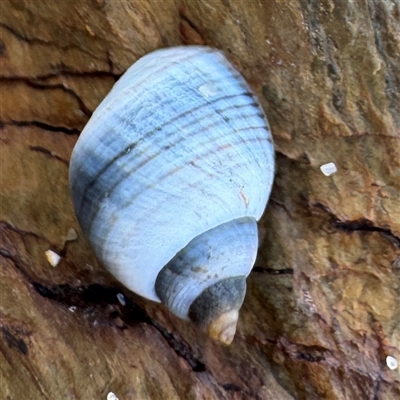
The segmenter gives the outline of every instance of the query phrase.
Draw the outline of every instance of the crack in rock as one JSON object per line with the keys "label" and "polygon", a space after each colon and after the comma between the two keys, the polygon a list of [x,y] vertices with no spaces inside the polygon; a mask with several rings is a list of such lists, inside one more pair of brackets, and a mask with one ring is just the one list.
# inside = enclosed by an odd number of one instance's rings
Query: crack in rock
{"label": "crack in rock", "polygon": [[322,356],[318,355],[313,355],[309,353],[307,353],[299,352],[296,356],[295,358],[302,361],[311,362],[320,362],[325,360],[326,359]]}
{"label": "crack in rock", "polygon": [[92,112],[85,104],[79,95],[72,89],[67,87],[60,83],[46,83],[41,80],[37,78],[29,79],[31,78],[15,77],[9,77],[5,78],[0,76],[0,83],[3,82],[13,81],[14,82],[21,82],[32,88],[44,91],[45,90],[60,90],[74,98],[78,104],[80,110],[86,117],[91,117]]}
{"label": "crack in rock", "polygon": [[360,220],[346,221],[335,220],[333,223],[334,226],[339,229],[350,233],[355,231],[378,232],[380,233],[391,241],[398,247],[400,248],[400,238],[394,235],[390,229],[378,227],[373,225],[372,221],[365,219],[358,219]]}
{"label": "crack in rock", "polygon": [[69,162],[56,154],[56,153],[45,148],[41,146],[33,146],[31,145],[29,146],[30,150],[38,152],[45,154],[62,162],[68,166],[69,164]]}
{"label": "crack in rock", "polygon": [[70,88],[65,87],[63,84],[46,84],[38,82],[34,82],[28,79],[23,81],[29,86],[36,89],[45,90],[50,90],[59,89],[66,93],[67,93],[73,97],[77,102],[79,106],[80,111],[85,115],[90,118],[92,114],[92,112],[85,104],[78,94]]}
{"label": "crack in rock", "polygon": [[18,76],[14,75],[6,76],[0,76],[1,79],[5,81],[9,80],[20,81],[18,80],[25,81],[37,80],[44,81],[55,78],[62,77],[86,77],[103,78],[112,77],[115,82],[120,78],[122,74],[119,74],[108,71],[98,71],[100,70],[92,71],[78,71],[72,70],[68,68],[64,65],[58,65],[59,69],[54,72],[41,75],[31,76]]}
{"label": "crack in rock", "polygon": [[[296,360],[312,363],[318,363],[325,362],[328,357],[331,361],[336,360],[336,359],[330,349],[325,347],[314,345],[307,345],[295,343],[291,342],[285,338],[281,338],[278,342],[278,347],[290,358]],[[338,365],[337,361],[333,362]]]}
{"label": "crack in rock", "polygon": [[345,232],[350,233],[359,231],[370,232],[377,232],[392,242],[396,247],[400,248],[400,238],[393,233],[389,228],[385,228],[379,227],[374,225],[373,222],[367,219],[360,219],[356,220],[344,221],[340,220],[328,207],[320,203],[311,204],[312,207],[317,208],[325,212],[330,217],[332,226],[337,229]]}
{"label": "crack in rock", "polygon": [[68,135],[80,135],[81,130],[77,128],[69,128],[61,126],[55,126],[51,125],[35,120],[29,121],[16,121],[6,122],[0,121],[0,129],[4,129],[4,127],[8,126],[25,127],[29,127],[33,126],[45,130],[53,132],[60,132],[64,133]]}
{"label": "crack in rock", "polygon": [[[98,305],[110,304],[115,305],[119,304],[117,295],[122,291],[116,287],[105,287],[99,284],[93,284],[88,286],[74,287],[68,284],[58,285],[48,287],[38,282],[31,282],[37,293],[44,297],[52,300],[67,306],[68,308],[72,306],[84,309],[93,304]],[[205,364],[194,357],[186,343],[177,340],[172,333],[170,333],[157,322],[151,319],[145,310],[124,294],[126,305],[119,311],[112,313],[111,318],[119,318],[130,327],[138,322],[142,322],[152,326],[158,331],[178,356],[184,359],[194,372],[201,372],[205,371]]]}
{"label": "crack in rock", "polygon": [[28,347],[24,340],[21,338],[19,338],[13,333],[11,331],[7,326],[2,326],[1,329],[2,334],[3,338],[6,343],[10,348],[14,348],[24,355],[28,355]]}
{"label": "crack in rock", "polygon": [[96,59],[100,61],[105,61],[88,50],[82,48],[76,44],[71,43],[62,45],[62,43],[49,41],[35,37],[36,38],[30,38],[21,33],[15,29],[0,21],[0,26],[9,32],[13,35],[19,40],[27,43],[31,45],[35,45],[36,44],[44,46],[50,46],[55,47],[58,49],[67,50],[72,49],[76,49],[83,53]]}
{"label": "crack in rock", "polygon": [[252,271],[262,273],[266,273],[270,275],[285,275],[290,274],[288,275],[293,275],[294,271],[292,268],[288,268],[278,269],[271,268],[258,266],[254,266],[252,270]]}
{"label": "crack in rock", "polygon": [[179,27],[180,35],[182,43],[187,44],[191,44],[202,45],[207,44],[201,32],[197,26],[188,18],[183,9],[179,11],[180,22]]}
{"label": "crack in rock", "polygon": [[168,331],[155,321],[151,321],[151,325],[152,325],[157,329],[167,342],[169,346],[173,349],[178,356],[184,359],[194,372],[204,372],[206,369],[206,365],[196,358],[194,356],[190,351],[189,346],[185,342],[177,340],[172,333],[169,333]]}
{"label": "crack in rock", "polygon": [[[32,286],[35,291],[42,297],[54,301],[67,307],[76,307],[83,310],[96,306],[103,308],[107,305],[120,305],[117,295],[122,292],[120,288],[116,287],[106,287],[96,283],[86,286],[75,287],[68,284],[64,284],[48,286],[31,278],[24,267],[22,261],[18,259],[18,254],[14,255],[6,248],[0,247],[0,255],[12,261],[15,267]],[[116,312],[115,308],[108,316],[109,319],[114,319],[119,317],[126,325],[133,326],[137,323],[145,323],[155,328],[162,336],[167,343],[181,359],[182,357],[194,372],[201,372],[206,371],[206,367],[204,363],[197,359],[192,353],[188,344],[179,340],[171,333],[150,317],[145,310],[123,293],[126,304]],[[8,229],[22,236],[31,235],[31,233],[20,230],[3,221],[0,226],[3,232]],[[9,336],[11,343],[18,343]],[[41,236],[32,233],[36,238]],[[100,314],[104,315],[104,311]]]}

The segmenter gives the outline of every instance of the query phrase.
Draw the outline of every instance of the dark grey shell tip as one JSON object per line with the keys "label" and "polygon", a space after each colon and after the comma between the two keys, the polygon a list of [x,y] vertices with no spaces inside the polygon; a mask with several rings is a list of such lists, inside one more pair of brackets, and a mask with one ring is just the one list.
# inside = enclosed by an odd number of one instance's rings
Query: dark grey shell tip
{"label": "dark grey shell tip", "polygon": [[233,339],[236,329],[236,325],[238,317],[238,312],[243,303],[246,291],[246,276],[236,276],[238,277],[227,278],[220,281],[207,288],[194,300],[189,310],[189,317],[195,324],[208,333],[211,337],[220,341],[226,344],[230,344]]}

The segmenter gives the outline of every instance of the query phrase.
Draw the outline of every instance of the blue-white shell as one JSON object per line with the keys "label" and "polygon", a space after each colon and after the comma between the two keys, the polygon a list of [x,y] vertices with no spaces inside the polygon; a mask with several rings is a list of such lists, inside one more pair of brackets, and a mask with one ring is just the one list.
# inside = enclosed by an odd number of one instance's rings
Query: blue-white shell
{"label": "blue-white shell", "polygon": [[[158,273],[179,251],[200,234],[228,221],[247,216],[258,220],[264,211],[271,189],[274,173],[274,150],[267,120],[257,100],[242,77],[219,51],[206,47],[192,46],[164,49],[148,54],[131,66],[96,110],[81,134],[72,155],[70,167],[70,181],[76,213],[83,230],[89,239],[98,257],[111,272],[131,290],[149,299],[159,301],[154,285]],[[249,274],[256,256],[256,245],[242,246],[250,252],[251,265],[239,263],[236,251],[226,255],[226,267],[219,276]]]}

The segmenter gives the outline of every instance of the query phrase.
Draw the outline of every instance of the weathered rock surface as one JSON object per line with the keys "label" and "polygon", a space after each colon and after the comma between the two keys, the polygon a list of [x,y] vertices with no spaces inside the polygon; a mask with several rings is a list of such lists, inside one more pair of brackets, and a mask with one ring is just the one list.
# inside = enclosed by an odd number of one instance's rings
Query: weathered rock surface
{"label": "weathered rock surface", "polygon": [[[88,0],[50,1],[0,1],[0,114],[1,178],[0,203],[0,386],[3,399],[105,399],[110,391],[121,399],[400,399],[400,369],[390,370],[385,361],[388,354],[400,361],[400,4],[393,0],[343,1],[168,0],[132,1]],[[139,57],[156,48],[181,44],[207,44],[222,49],[259,95],[271,123],[277,151],[277,175],[271,201],[260,225],[266,230],[256,267],[248,280],[248,291],[234,342],[228,349],[211,341],[193,327],[171,316],[163,307],[144,300],[126,290],[97,263],[74,217],[67,181],[68,161],[75,142],[87,119],[124,70]],[[44,253],[48,248],[63,256],[57,267],[51,267]],[[338,172],[325,177],[319,167],[333,161]],[[66,241],[71,227],[79,234],[76,241]],[[118,300],[117,293],[125,294],[125,306]]]}

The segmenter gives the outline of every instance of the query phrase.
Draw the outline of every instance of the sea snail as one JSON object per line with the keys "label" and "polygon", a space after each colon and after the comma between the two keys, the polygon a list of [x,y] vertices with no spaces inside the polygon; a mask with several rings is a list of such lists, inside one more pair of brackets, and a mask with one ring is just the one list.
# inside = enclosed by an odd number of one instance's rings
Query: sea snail
{"label": "sea snail", "polygon": [[220,51],[202,46],[185,46],[159,50],[142,57],[127,70],[96,110],[79,137],[71,157],[69,178],[76,215],[97,256],[107,269],[128,288],[146,298],[163,303],[177,316],[194,322],[212,337],[228,345],[233,339],[240,309],[246,290],[246,279],[254,264],[258,246],[257,221],[262,215],[268,200],[274,176],[274,150],[267,120],[257,99],[243,78]]}

